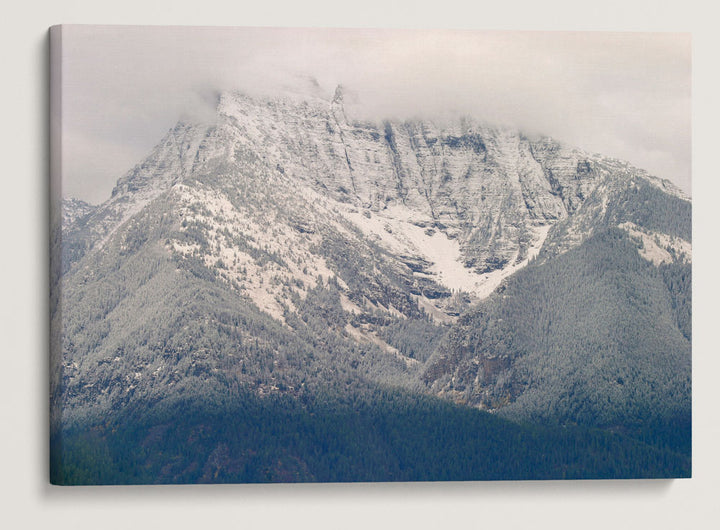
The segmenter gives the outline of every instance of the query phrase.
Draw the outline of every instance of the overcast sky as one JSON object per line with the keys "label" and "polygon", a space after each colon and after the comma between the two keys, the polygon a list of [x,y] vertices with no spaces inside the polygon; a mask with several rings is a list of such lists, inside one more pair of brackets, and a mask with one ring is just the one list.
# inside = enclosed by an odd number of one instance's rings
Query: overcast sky
{"label": "overcast sky", "polygon": [[450,113],[471,115],[485,122],[516,127],[529,134],[545,134],[587,150],[621,158],[673,182],[690,194],[691,156],[691,46],[689,34],[626,33],[418,31],[319,29],[315,30],[230,28],[66,26],[63,32],[63,195],[97,203],[107,200],[115,181],[142,159],[178,119],[206,120],[212,113],[212,94],[218,90],[237,89],[257,93],[299,82],[300,76],[313,76],[330,95],[338,83],[353,91],[368,115],[387,118],[434,117]]}

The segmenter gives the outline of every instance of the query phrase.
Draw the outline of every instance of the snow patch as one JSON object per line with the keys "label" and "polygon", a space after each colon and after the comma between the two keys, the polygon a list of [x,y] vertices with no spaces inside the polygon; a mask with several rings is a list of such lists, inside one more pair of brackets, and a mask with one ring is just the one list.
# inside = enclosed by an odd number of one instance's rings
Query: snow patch
{"label": "snow patch", "polygon": [[342,214],[372,240],[394,253],[423,259],[431,264],[426,271],[428,276],[441,285],[454,291],[463,291],[482,299],[490,295],[503,279],[525,266],[533,258],[537,255],[545,240],[551,225],[532,226],[534,243],[530,248],[525,259],[519,262],[512,260],[514,264],[503,269],[481,274],[464,265],[459,240],[451,238],[441,230],[429,230],[424,226],[431,226],[433,221],[401,205],[393,206],[379,213],[366,210],[362,211],[341,205]]}
{"label": "snow patch", "polygon": [[640,227],[631,222],[626,222],[617,226],[629,233],[629,235],[640,242],[641,246],[638,250],[639,254],[645,259],[656,265],[667,263],[671,263],[678,259],[685,262],[691,262],[692,248],[691,243],[681,238],[658,232],[647,230]]}

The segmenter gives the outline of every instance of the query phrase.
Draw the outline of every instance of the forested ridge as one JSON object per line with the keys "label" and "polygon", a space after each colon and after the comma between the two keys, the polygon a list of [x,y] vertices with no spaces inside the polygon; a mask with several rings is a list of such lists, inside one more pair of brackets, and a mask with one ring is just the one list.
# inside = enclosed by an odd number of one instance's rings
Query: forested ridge
{"label": "forested ridge", "polygon": [[[503,387],[518,400],[501,413],[519,423],[420,394],[416,380],[424,365],[411,366],[371,345],[358,344],[339,333],[352,317],[342,310],[337,282],[314,287],[299,306],[301,316],[285,315],[290,330],[223,290],[210,288],[202,276],[192,273],[181,282],[173,281],[179,273],[158,254],[137,261],[148,277],[138,274],[138,285],[108,313],[120,312],[99,324],[113,329],[113,319],[144,310],[141,326],[112,347],[113,358],[97,357],[87,375],[104,381],[110,414],[102,410],[102,394],[83,418],[53,432],[53,483],[75,484],[309,481],[465,480],[690,476],[689,393],[684,396],[643,395],[637,375],[650,379],[653,385],[688,373],[673,374],[663,367],[647,350],[647,365],[633,366],[631,360],[608,351],[614,340],[633,340],[633,356],[645,355],[625,324],[632,315],[618,314],[616,318],[598,318],[596,305],[608,304],[606,311],[618,312],[617,289],[637,285],[629,306],[655,307],[644,326],[660,318],[673,319],[687,301],[689,283],[664,268],[656,269],[637,256],[637,249],[621,230],[607,232],[548,264],[532,266],[512,277],[494,297],[462,317],[456,327],[439,326],[426,319],[385,319],[378,333],[409,358],[427,362],[426,378],[446,345],[473,344],[473,355],[481,344],[497,358],[513,358],[514,365]],[[561,371],[550,387],[546,381],[567,364],[569,374],[582,373],[583,358],[564,354],[559,365],[555,357],[523,359],[530,352],[578,352],[567,344],[581,339],[584,355],[598,355],[606,364],[605,374],[612,385],[633,386],[633,394],[612,400],[613,395],[595,379],[570,384]],[[128,385],[116,377],[118,361],[155,374],[155,380]],[[143,296],[144,288],[156,293],[160,284],[165,296],[189,301],[183,308],[169,313],[158,311],[167,301]],[[658,336],[655,345],[670,342],[689,355],[687,339],[678,333]],[[159,359],[173,359],[172,373],[150,370],[142,365]],[[89,363],[99,338],[90,331],[85,357]],[[537,416],[537,403],[549,403],[550,416]],[[372,380],[406,388],[382,389]],[[661,403],[677,406],[666,415]]]}
{"label": "forested ridge", "polygon": [[636,244],[624,230],[612,229],[596,234],[580,246],[550,260],[532,264],[509,279],[494,295],[464,315],[429,360],[423,378],[434,390],[451,392],[458,401],[498,410],[503,416],[541,424],[577,424],[622,430],[690,454],[691,356],[689,309],[691,301],[689,264],[674,263],[657,267],[640,257]]}
{"label": "forested ridge", "polygon": [[[623,230],[613,229],[598,233],[582,245],[550,260],[538,260],[508,279],[494,295],[460,317],[456,326],[440,325],[420,313],[413,320],[379,313],[376,319],[361,320],[402,355],[392,356],[373,343],[358,343],[343,331],[356,317],[344,310],[339,297],[346,292],[335,280],[318,283],[281,324],[218,283],[216,271],[201,262],[181,268],[148,237],[117,249],[130,254],[121,270],[110,266],[115,258],[107,252],[78,291],[66,290],[64,302],[76,308],[64,317],[74,340],[64,345],[86,364],[63,366],[63,377],[81,376],[67,392],[64,426],[54,426],[52,480],[56,483],[125,483],[531,479],[690,476],[690,268],[680,261],[656,267],[639,256],[637,245]],[[497,409],[505,419],[424,395],[424,384],[457,402]],[[92,284],[109,285],[116,291],[94,289]],[[590,369],[602,362],[601,379]]]}
{"label": "forested ridge", "polygon": [[55,447],[51,479],[56,484],[130,484],[244,482],[306,482],[580,479],[683,477],[691,475],[689,458],[668,450],[660,450],[619,434],[578,427],[553,428],[527,424],[519,425],[480,411],[455,405],[439,399],[385,389],[343,400],[335,394],[319,394],[301,399],[278,395],[261,398],[250,392],[229,393],[225,390],[217,403],[208,395],[203,401],[171,400],[140,411],[128,410],[98,425],[67,429],[53,439]]}

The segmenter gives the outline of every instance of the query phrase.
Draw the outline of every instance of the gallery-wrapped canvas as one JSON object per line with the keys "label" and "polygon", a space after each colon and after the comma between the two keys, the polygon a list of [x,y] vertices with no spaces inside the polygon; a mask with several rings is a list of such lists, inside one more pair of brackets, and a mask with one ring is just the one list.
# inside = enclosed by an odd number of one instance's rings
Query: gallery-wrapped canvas
{"label": "gallery-wrapped canvas", "polygon": [[691,323],[690,38],[682,34],[570,33],[401,30],[58,26],[51,28],[51,225],[50,479],[53,484],[118,484],[502,480],[690,477],[691,471]]}

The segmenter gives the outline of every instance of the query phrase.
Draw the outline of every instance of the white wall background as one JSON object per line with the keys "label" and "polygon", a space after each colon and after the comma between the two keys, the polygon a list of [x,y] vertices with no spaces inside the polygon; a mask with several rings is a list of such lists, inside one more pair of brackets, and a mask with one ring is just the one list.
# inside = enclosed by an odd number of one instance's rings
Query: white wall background
{"label": "white wall background", "polygon": [[[606,0],[585,6],[581,2],[546,0],[540,2],[497,0],[488,7],[472,0],[417,1],[365,0],[347,3],[336,0],[265,0],[252,2],[211,0],[130,0],[108,4],[87,0],[28,0],[23,3],[5,3],[1,23],[0,140],[2,158],[0,223],[2,256],[0,260],[0,437],[1,451],[0,520],[6,528],[140,529],[145,528],[483,528],[716,528],[720,520],[720,467],[717,455],[720,430],[720,416],[717,411],[720,364],[714,332],[716,326],[718,217],[714,203],[720,191],[715,160],[718,115],[717,19],[709,1]],[[47,27],[59,23],[299,26],[646,31],[692,31],[694,52],[693,122],[694,278],[694,442],[693,479],[674,481],[589,481],[583,482],[264,486],[57,488],[47,485],[47,294],[48,154]]]}

